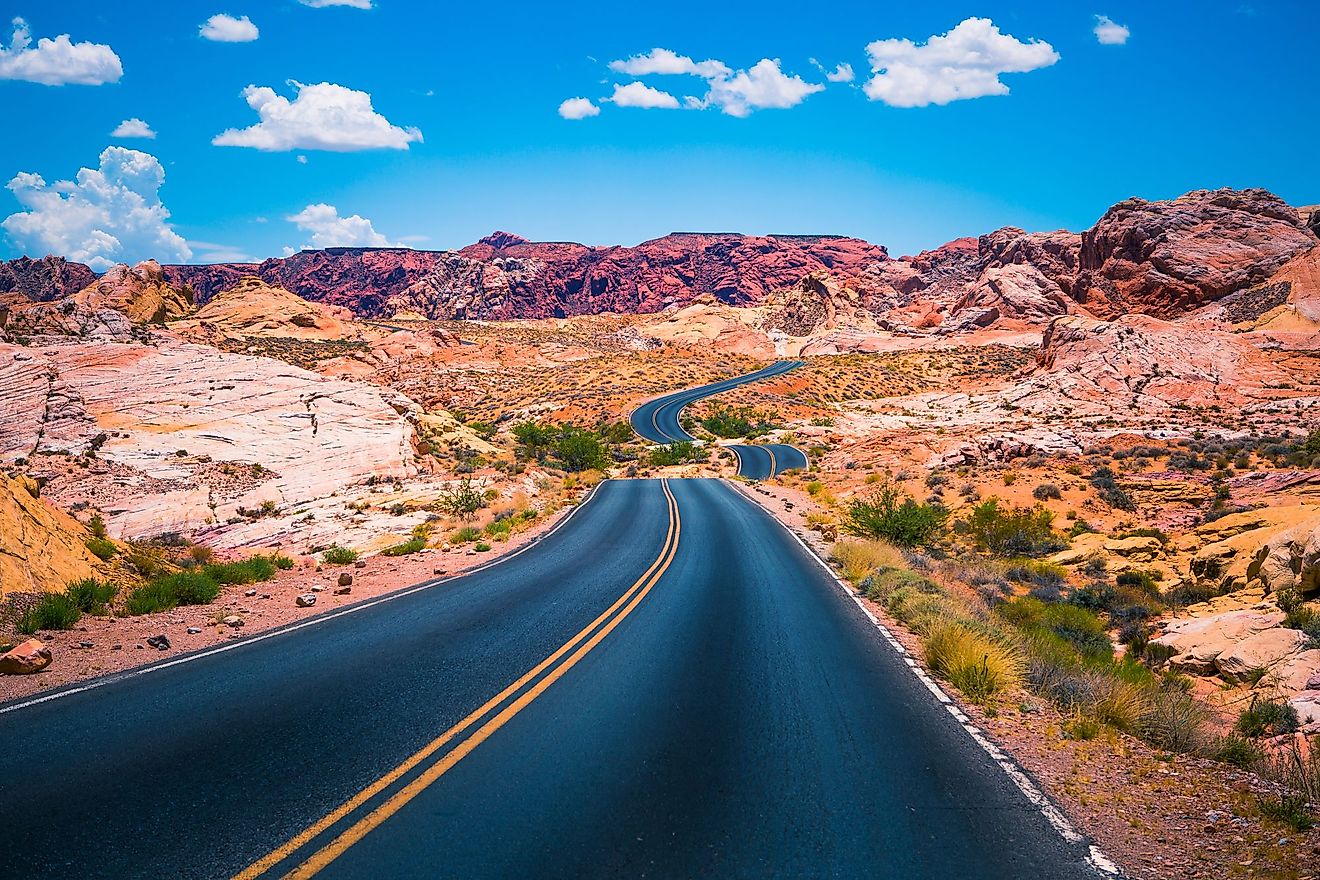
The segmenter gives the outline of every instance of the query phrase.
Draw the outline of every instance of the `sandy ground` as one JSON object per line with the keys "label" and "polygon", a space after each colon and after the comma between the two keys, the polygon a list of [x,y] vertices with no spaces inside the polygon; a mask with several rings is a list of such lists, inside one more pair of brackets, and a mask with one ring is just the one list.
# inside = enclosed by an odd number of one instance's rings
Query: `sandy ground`
{"label": "sandy ground", "polygon": [[[52,664],[40,673],[22,676],[0,676],[0,702],[30,696],[50,689],[133,668],[188,652],[250,637],[287,624],[325,614],[439,576],[451,576],[517,550],[554,527],[574,507],[570,505],[517,533],[488,553],[478,553],[470,547],[447,550],[429,549],[403,557],[372,556],[348,566],[317,565],[278,572],[274,579],[254,585],[225,585],[217,602],[202,606],[185,606],[167,612],[124,618],[84,616],[75,629],[67,631],[44,631],[35,636],[46,642],[54,656]],[[168,638],[171,647],[162,651],[147,645],[146,639],[163,634]],[[314,592],[316,605],[302,609],[295,604],[296,596]],[[348,594],[336,594],[341,573],[353,576]],[[222,621],[233,614],[242,619],[241,627],[226,626]]]}
{"label": "sandy ground", "polygon": [[[1007,700],[992,712],[963,700],[947,682],[940,682],[966,713],[1027,771],[1067,816],[1134,880],[1174,880],[1180,878],[1266,878],[1297,880],[1320,878],[1320,827],[1304,833],[1260,821],[1255,798],[1274,789],[1255,775],[1217,762],[1158,751],[1133,738],[1114,731],[1090,741],[1067,740],[1062,733],[1063,716],[1051,706],[1026,691]],[[830,545],[806,527],[806,516],[815,506],[805,492],[771,483],[735,486],[799,534],[821,555],[828,556]],[[874,602],[865,603],[914,657],[922,657],[921,641]]]}

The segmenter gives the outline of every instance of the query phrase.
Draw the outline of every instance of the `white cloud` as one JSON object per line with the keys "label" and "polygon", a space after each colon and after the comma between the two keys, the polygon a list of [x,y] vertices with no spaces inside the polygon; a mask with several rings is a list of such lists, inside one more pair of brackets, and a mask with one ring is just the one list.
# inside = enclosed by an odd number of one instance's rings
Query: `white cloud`
{"label": "white cloud", "polygon": [[804,82],[799,76],[789,76],[783,73],[778,59],[763,59],[748,70],[709,80],[710,89],[703,102],[717,106],[725,113],[737,117],[745,117],[756,109],[786,109],[800,104],[808,95],[824,90],[824,85]]}
{"label": "white cloud", "polygon": [[246,263],[259,262],[259,260],[241,249],[227,244],[195,240],[189,240],[188,244],[193,250],[196,256],[196,261],[204,264],[221,263]]}
{"label": "white cloud", "polygon": [[574,97],[564,101],[559,105],[558,112],[562,118],[572,120],[578,120],[599,115],[600,111],[599,107],[590,100],[584,97]]}
{"label": "white cloud", "polygon": [[88,42],[72,43],[69,34],[58,35],[55,39],[40,38],[34,48],[28,24],[21,18],[14,18],[12,38],[8,47],[0,46],[0,80],[19,80],[50,85],[80,84],[85,85],[99,85],[118,81],[123,73],[121,60],[109,46]]}
{"label": "white cloud", "polygon": [[1097,15],[1094,33],[1099,43],[1103,45],[1125,45],[1130,35],[1129,27],[1115,22],[1105,15]]}
{"label": "white cloud", "polygon": [[199,33],[202,38],[213,41],[222,42],[248,42],[257,40],[259,36],[259,30],[246,14],[237,19],[230,15],[221,13],[213,15],[199,27]]}
{"label": "white cloud", "polygon": [[838,83],[849,83],[854,81],[855,77],[854,71],[850,63],[845,62],[837,65],[836,69],[832,72],[826,73],[826,78],[829,82]]}
{"label": "white cloud", "polygon": [[865,83],[864,90],[868,97],[896,107],[918,107],[986,96],[1009,94],[1009,89],[999,78],[1000,74],[1028,72],[1053,65],[1060,57],[1050,44],[1033,39],[1025,43],[1001,32],[990,19],[968,18],[944,35],[933,36],[921,45],[906,39],[889,39],[872,42],[866,48],[874,75]]}
{"label": "white cloud", "polygon": [[248,105],[258,113],[261,122],[244,129],[227,129],[212,140],[214,145],[249,147],[265,151],[286,151],[296,149],[315,149],[343,152],[377,149],[407,149],[410,143],[423,141],[422,133],[415,127],[404,128],[393,125],[373,108],[371,97],[368,93],[325,82],[313,85],[291,82],[298,92],[293,102],[279,95],[272,88],[249,85],[242,93]]}
{"label": "white cloud", "polygon": [[35,256],[50,253],[88,264],[99,272],[118,262],[132,262],[148,258],[174,263],[188,260],[192,253],[186,241],[169,226],[170,213],[160,201],[159,192],[165,173],[157,158],[147,153],[112,145],[99,155],[99,168],[80,168],[75,180],[64,180],[49,184],[38,174],[20,171],[7,185],[25,211],[12,214],[0,224],[15,244]]}
{"label": "white cloud", "polygon": [[111,133],[111,137],[124,138],[138,138],[155,139],[157,135],[146,122],[139,118],[133,117],[122,121]]}
{"label": "white cloud", "polygon": [[303,5],[315,8],[323,8],[341,6],[362,9],[371,9],[373,4],[372,0],[299,0]]}
{"label": "white cloud", "polygon": [[297,162],[304,165],[308,164],[308,159],[306,155],[300,154],[295,158]]}
{"label": "white cloud", "polygon": [[347,217],[340,217],[335,206],[323,203],[309,205],[298,213],[285,218],[304,232],[310,233],[309,241],[301,249],[317,249],[333,247],[387,247],[392,245],[386,237],[375,230],[370,220],[355,214]]}
{"label": "white cloud", "polygon": [[608,99],[620,107],[633,107],[647,109],[676,109],[680,106],[678,100],[671,94],[648,86],[640,82],[633,82],[625,85],[615,84],[612,97]]}
{"label": "white cloud", "polygon": [[[763,59],[748,70],[734,70],[722,61],[711,59],[699,62],[668,49],[656,48],[644,54],[610,62],[608,66],[613,71],[634,76],[661,75],[685,75],[705,79],[707,88],[703,97],[686,96],[683,104],[690,109],[718,108],[730,116],[745,117],[756,109],[789,108],[801,103],[808,95],[823,90],[824,85],[806,82],[799,77],[784,74],[777,59]],[[636,81],[623,85],[615,84],[613,97],[605,99],[619,106],[672,109],[679,107],[679,101],[671,94]],[[851,78],[851,67],[841,64],[835,73],[841,75],[845,69]]]}
{"label": "white cloud", "polygon": [[719,77],[728,76],[731,72],[730,68],[720,61],[714,60],[695,62],[689,57],[680,55],[668,49],[656,48],[647,53],[609,62],[609,68],[617,72],[638,76],[655,74],[670,75],[687,74],[709,79]]}

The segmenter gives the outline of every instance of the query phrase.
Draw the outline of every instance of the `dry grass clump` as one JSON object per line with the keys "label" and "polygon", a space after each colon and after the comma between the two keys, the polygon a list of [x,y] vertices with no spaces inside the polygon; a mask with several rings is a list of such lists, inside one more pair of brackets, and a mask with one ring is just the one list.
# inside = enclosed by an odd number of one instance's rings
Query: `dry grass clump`
{"label": "dry grass clump", "polygon": [[856,586],[868,577],[872,577],[884,570],[904,568],[906,564],[904,558],[899,550],[887,542],[879,540],[851,540],[835,544],[832,549],[832,558],[839,564],[843,577]]}
{"label": "dry grass clump", "polygon": [[1022,682],[1024,663],[1020,649],[1005,638],[979,631],[961,621],[937,619],[930,622],[923,640],[925,658],[931,669],[947,679],[972,701],[983,704],[996,695],[1020,686]]}

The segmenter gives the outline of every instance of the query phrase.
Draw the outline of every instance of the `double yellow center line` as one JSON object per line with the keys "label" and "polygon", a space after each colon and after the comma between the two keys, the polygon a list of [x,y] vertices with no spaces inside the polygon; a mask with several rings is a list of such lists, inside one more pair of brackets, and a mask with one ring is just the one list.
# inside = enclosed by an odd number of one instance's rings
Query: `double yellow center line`
{"label": "double yellow center line", "polygon": [[[641,603],[670,565],[678,547],[681,525],[677,502],[666,480],[660,483],[667,501],[669,521],[665,542],[655,561],[608,609],[558,649],[472,713],[312,825],[234,876],[233,880],[255,880],[295,854],[322,833],[348,817],[452,742],[458,743],[416,777],[285,874],[286,880],[301,880],[315,875],[425,790],[539,696],[601,642]],[[513,700],[509,700],[533,680],[535,684]],[[503,708],[478,726],[480,722],[503,704]]]}

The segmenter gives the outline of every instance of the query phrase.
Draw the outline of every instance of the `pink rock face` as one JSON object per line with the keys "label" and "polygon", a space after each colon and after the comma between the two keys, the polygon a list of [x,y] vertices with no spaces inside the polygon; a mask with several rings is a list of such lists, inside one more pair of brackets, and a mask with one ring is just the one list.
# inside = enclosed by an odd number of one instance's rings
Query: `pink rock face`
{"label": "pink rock face", "polygon": [[62,257],[48,256],[36,261],[25,257],[6,262],[0,261],[0,293],[18,292],[28,299],[46,301],[75,293],[94,283],[96,279],[95,273],[84,264],[71,262]]}
{"label": "pink rock face", "polygon": [[1172,201],[1158,202],[1131,199],[1113,206],[1090,231],[1083,233],[1078,274],[1072,296],[1095,314],[1106,317],[1135,311],[1166,318],[1189,311],[1244,287],[1261,283],[1292,257],[1316,244],[1315,235],[1304,225],[1298,211],[1265,190],[1194,191]]}
{"label": "pink rock face", "polygon": [[28,639],[4,654],[0,658],[0,674],[9,675],[18,675],[35,674],[49,666],[52,661],[52,651],[38,639]]}

